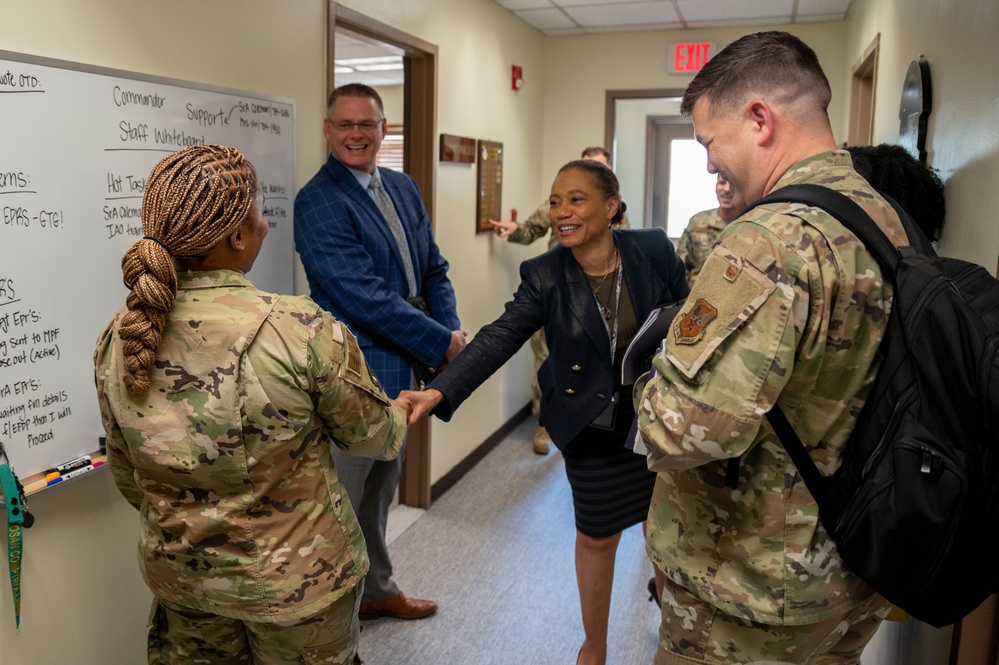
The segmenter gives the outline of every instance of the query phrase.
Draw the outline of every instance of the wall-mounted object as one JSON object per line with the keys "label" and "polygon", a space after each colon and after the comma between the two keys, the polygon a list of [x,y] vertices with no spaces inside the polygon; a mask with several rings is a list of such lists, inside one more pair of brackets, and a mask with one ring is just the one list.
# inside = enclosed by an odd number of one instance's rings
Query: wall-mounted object
{"label": "wall-mounted object", "polygon": [[926,159],[925,143],[926,139],[928,117],[931,111],[932,91],[928,62],[922,56],[911,62],[907,71],[902,91],[899,114],[900,124],[898,144],[904,148],[915,158],[924,163]]}
{"label": "wall-mounted object", "polygon": [[501,220],[501,203],[503,159],[503,144],[498,142],[479,140],[477,151],[477,190],[476,233],[492,232],[492,227],[489,223],[490,219]]}
{"label": "wall-mounted object", "polygon": [[523,87],[524,83],[523,71],[522,67],[513,64],[512,69],[512,89],[516,91]]}
{"label": "wall-mounted object", "polygon": [[680,43],[670,44],[668,50],[668,73],[689,75],[698,72],[716,52],[716,44],[708,42],[696,42],[692,43]]}
{"label": "wall-mounted object", "polygon": [[473,164],[476,160],[476,139],[445,134],[440,134],[439,162],[451,162]]}

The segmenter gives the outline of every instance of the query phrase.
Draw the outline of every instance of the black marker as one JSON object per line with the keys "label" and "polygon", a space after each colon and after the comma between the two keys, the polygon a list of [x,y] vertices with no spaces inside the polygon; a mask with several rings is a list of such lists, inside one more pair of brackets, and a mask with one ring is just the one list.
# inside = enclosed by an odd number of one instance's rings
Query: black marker
{"label": "black marker", "polygon": [[47,476],[50,474],[55,473],[62,475],[68,472],[90,465],[92,461],[89,455],[86,455],[72,460],[56,467],[46,470],[45,475]]}

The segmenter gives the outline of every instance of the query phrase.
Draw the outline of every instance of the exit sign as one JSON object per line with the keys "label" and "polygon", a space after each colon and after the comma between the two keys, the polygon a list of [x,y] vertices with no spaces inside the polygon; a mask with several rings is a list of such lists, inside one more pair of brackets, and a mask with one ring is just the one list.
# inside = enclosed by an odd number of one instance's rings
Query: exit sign
{"label": "exit sign", "polygon": [[701,69],[715,52],[715,45],[711,43],[678,43],[670,46],[669,55],[669,72],[675,74],[694,74]]}

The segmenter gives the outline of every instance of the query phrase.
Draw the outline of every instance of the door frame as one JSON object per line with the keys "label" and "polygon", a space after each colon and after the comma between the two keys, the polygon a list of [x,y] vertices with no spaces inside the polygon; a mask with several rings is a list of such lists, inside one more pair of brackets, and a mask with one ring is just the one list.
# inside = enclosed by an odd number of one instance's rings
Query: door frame
{"label": "door frame", "polygon": [[[405,138],[403,153],[404,169],[416,182],[432,225],[435,218],[437,105],[437,71],[438,47],[340,4],[334,0],[328,0],[326,71],[326,100],[335,87],[334,67],[336,30],[340,28],[369,37],[401,49],[404,54],[404,105],[403,122]],[[431,444],[431,431],[429,420],[425,418],[409,429],[399,489],[399,500],[402,504],[429,509],[431,502],[430,462]]]}
{"label": "door frame", "polygon": [[605,118],[604,145],[607,150],[611,152],[613,161],[615,149],[616,103],[617,99],[646,99],[669,98],[678,98],[683,96],[684,89],[646,89],[624,90],[606,90],[605,95]]}
{"label": "door frame", "polygon": [[[693,122],[688,117],[672,115],[648,115],[646,119],[646,166],[644,219],[649,221],[649,226],[659,226],[668,232],[668,223],[657,223],[653,215],[655,202],[654,198],[656,169],[656,159],[659,135],[657,127],[683,128],[682,131],[668,131],[667,141],[671,142],[675,138],[692,139],[690,128]],[[669,201],[670,187],[667,181],[662,206],[665,210],[669,211]],[[668,142],[666,149],[668,164],[671,160],[671,149]]]}

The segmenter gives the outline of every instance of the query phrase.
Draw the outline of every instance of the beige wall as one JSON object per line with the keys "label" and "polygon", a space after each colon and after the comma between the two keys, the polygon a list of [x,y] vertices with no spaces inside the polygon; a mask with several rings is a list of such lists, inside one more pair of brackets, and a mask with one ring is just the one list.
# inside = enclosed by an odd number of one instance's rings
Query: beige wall
{"label": "beige wall", "polygon": [[[993,63],[999,52],[995,39],[999,29],[999,4],[994,0],[856,0],[850,17],[847,62],[851,67],[879,32],[882,38],[875,109],[875,142],[897,142],[899,124],[898,114],[903,81],[910,62],[924,55],[929,65],[932,87],[932,109],[929,119],[927,146],[928,163],[939,170],[944,181],[948,212],[940,246],[941,253],[980,263],[994,273],[999,257],[999,223],[994,212],[999,205],[999,69]],[[843,85],[847,84],[849,70],[845,71]]]}
{"label": "beige wall", "polygon": [[[286,97],[296,102],[295,179],[300,188],[326,159],[321,129],[325,98],[326,0],[304,0],[288,3],[265,0],[170,0],[165,3],[128,2],[124,0],[39,0],[29,3],[0,0],[0,49]],[[134,552],[138,534],[136,514],[119,495],[108,473],[100,472],[31,498],[30,507],[38,521],[24,536],[23,599],[20,635],[15,634],[9,583],[0,582],[0,665],[38,665],[63,662],[78,665],[130,665],[145,661],[145,626],[151,598],[138,573]],[[344,4],[440,47],[438,131],[504,142],[508,154],[503,207],[535,206],[539,194],[542,99],[542,36],[489,0],[356,0]],[[443,165],[439,168],[437,228],[444,255],[451,261],[464,326],[473,331],[499,313],[516,284],[516,265],[529,251],[488,236],[474,236],[475,167]],[[436,425],[435,481],[529,400],[528,354],[524,352],[461,411],[457,423]],[[510,64],[524,66],[529,84],[517,94],[510,90]]]}
{"label": "beige wall", "polygon": [[[684,87],[687,79],[664,74],[666,42],[707,39],[722,45],[751,29],[545,38],[488,0],[352,0],[343,4],[439,47],[438,131],[505,143],[504,210],[515,207],[525,216],[542,200],[559,165],[578,156],[581,144],[602,144],[605,89]],[[30,3],[1,0],[0,45],[8,50],[288,97],[296,101],[295,178],[300,187],[326,158],[321,132],[325,92],[326,1],[220,0],[173,0],[157,4],[119,0],[36,0]],[[949,212],[942,250],[996,267],[998,231],[991,212],[999,201],[999,159],[996,148],[999,113],[999,72],[991,64],[999,13],[994,0],[857,0],[850,19],[843,23],[791,27],[817,50],[834,88],[832,119],[841,141],[845,134],[844,104],[850,67],[877,31],[882,33],[881,81],[875,130],[878,140],[895,140],[901,78],[909,61],[924,52],[930,61],[935,97],[930,133],[930,160],[945,173]],[[37,665],[59,662],[108,665],[144,662],[144,626],[150,599],[135,566],[136,515],[118,495],[108,473],[99,473],[34,497],[30,503],[38,524],[26,533],[21,634],[15,635],[8,583],[0,583],[0,665]],[[441,163],[437,175],[437,232],[442,251],[451,263],[463,326],[472,332],[494,318],[517,284],[517,264],[543,248],[514,246],[489,235],[474,235],[475,168]],[[526,349],[475,394],[450,424],[435,423],[432,480],[437,480],[527,402],[530,358]],[[518,92],[510,91],[510,65],[523,66],[527,85]]]}
{"label": "beige wall", "polygon": [[[582,144],[602,144],[604,139],[605,94],[607,90],[654,89],[683,89],[692,77],[667,73],[667,45],[678,42],[713,42],[720,48],[742,35],[762,28],[745,27],[709,30],[668,31],[552,37],[545,41],[546,86],[544,100],[544,153],[543,172],[552,178],[562,164],[577,157]],[[845,56],[846,24],[842,22],[782,26],[805,40],[816,52],[826,71],[838,71]],[[829,110],[835,127],[839,126],[843,113],[844,96],[842,78],[830,76],[834,101]],[[644,152],[638,161],[644,163]]]}

